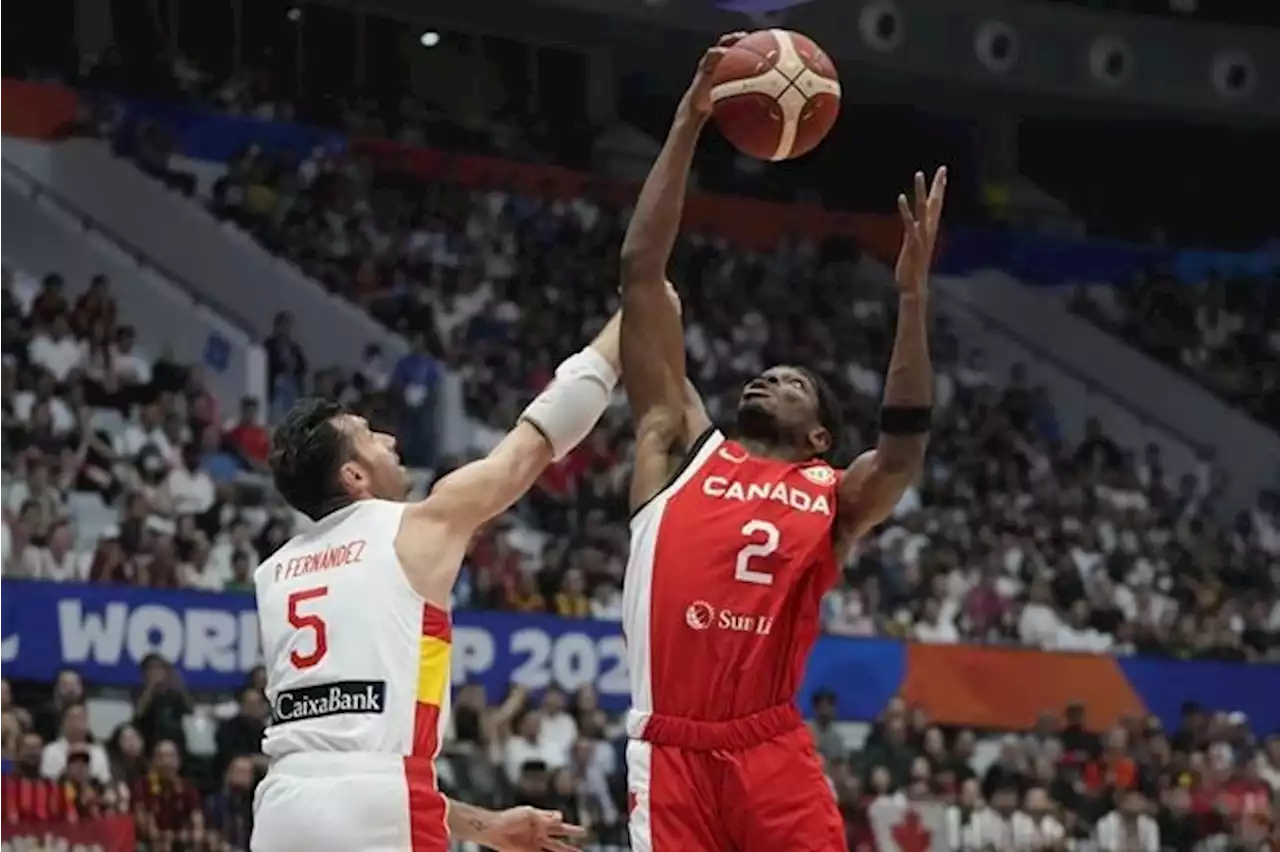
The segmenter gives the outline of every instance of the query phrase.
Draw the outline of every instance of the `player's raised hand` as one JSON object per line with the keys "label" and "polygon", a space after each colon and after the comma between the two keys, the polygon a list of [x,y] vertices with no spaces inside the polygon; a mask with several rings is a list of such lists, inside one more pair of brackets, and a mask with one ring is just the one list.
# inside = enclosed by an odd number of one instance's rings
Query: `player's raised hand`
{"label": "player's raised hand", "polygon": [[905,193],[898,196],[898,206],[904,229],[902,244],[895,268],[895,278],[902,292],[923,293],[927,286],[927,281],[935,247],[947,184],[947,170],[945,166],[938,168],[926,193],[925,176],[923,172],[916,172],[914,180],[913,198],[909,201]]}
{"label": "player's raised hand", "polygon": [[709,114],[711,109],[710,95],[715,69],[729,48],[748,35],[743,30],[720,36],[716,44],[705,52],[700,61],[694,79],[682,100],[681,107],[703,116]]}
{"label": "player's raised hand", "polygon": [[541,810],[526,806],[521,806],[499,812],[485,834],[482,843],[498,852],[577,852],[577,847],[568,841],[583,838],[586,832],[583,828],[564,822],[561,812]]}

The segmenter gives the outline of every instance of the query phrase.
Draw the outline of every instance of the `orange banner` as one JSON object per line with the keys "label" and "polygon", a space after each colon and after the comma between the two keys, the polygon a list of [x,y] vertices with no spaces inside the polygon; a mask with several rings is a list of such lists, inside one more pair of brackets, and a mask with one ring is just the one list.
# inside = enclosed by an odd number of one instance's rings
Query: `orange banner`
{"label": "orange banner", "polygon": [[0,113],[0,127],[4,135],[38,139],[53,139],[65,134],[76,120],[78,109],[78,98],[75,91],[58,85],[20,81],[6,78],[2,84],[3,109]]}
{"label": "orange banner", "polygon": [[950,724],[1001,730],[1025,730],[1033,728],[1039,716],[1047,711],[1058,711],[1072,702],[1084,705],[1088,727],[1103,730],[1124,717],[1146,715],[1146,706],[1112,657],[1092,654],[1046,653],[1040,651],[924,644],[910,644],[907,649],[906,671],[900,692],[907,702],[920,705],[934,718]]}

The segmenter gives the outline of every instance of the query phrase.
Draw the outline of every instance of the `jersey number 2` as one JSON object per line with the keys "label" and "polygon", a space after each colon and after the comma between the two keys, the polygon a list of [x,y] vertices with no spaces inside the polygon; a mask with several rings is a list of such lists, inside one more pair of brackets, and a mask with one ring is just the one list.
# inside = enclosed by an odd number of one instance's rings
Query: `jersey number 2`
{"label": "jersey number 2", "polygon": [[290,651],[289,660],[296,669],[306,669],[317,665],[327,653],[327,627],[325,621],[318,614],[301,612],[301,606],[310,601],[326,596],[328,592],[327,585],[294,592],[287,597],[287,617],[290,625],[300,631],[307,630],[313,634],[312,644],[313,648],[311,652],[303,654],[296,650]]}
{"label": "jersey number 2", "polygon": [[736,560],[734,579],[738,581],[759,585],[771,585],[774,579],[772,573],[751,568],[751,560],[757,558],[765,558],[773,554],[778,548],[781,534],[775,524],[764,520],[754,519],[747,522],[741,529],[742,534],[753,540],[746,544],[739,550]]}

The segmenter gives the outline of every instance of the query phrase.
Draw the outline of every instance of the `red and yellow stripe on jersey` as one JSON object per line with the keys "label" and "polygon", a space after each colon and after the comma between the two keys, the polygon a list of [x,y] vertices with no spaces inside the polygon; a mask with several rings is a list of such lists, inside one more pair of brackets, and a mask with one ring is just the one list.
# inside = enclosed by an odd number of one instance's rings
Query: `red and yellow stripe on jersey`
{"label": "red and yellow stripe on jersey", "polygon": [[412,755],[434,759],[440,748],[440,717],[447,700],[447,691],[450,687],[451,626],[449,614],[443,610],[430,604],[424,604],[419,650],[416,703]]}
{"label": "red and yellow stripe on jersey", "polygon": [[412,847],[413,852],[446,852],[448,845],[448,834],[445,825],[447,809],[444,797],[439,793],[436,783],[434,760],[441,747],[441,722],[450,687],[451,626],[449,612],[430,604],[424,604],[420,637],[412,749],[405,761],[409,795]]}

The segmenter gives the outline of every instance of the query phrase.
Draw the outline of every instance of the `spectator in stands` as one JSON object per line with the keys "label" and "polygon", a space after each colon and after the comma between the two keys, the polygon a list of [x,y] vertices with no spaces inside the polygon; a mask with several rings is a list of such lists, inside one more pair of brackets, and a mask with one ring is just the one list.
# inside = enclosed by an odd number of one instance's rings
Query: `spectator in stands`
{"label": "spectator in stands", "polygon": [[560,576],[559,589],[553,597],[553,606],[555,614],[569,618],[588,618],[591,614],[591,602],[586,593],[586,582],[580,568],[569,568]]}
{"label": "spectator in stands", "polygon": [[110,283],[106,275],[96,274],[91,279],[89,286],[76,300],[70,314],[70,324],[76,335],[82,338],[90,337],[94,330],[100,329],[111,330],[117,326],[117,307],[110,290]]}
{"label": "spectator in stands", "polygon": [[1013,815],[1011,822],[1011,831],[1014,849],[1041,850],[1059,848],[1063,846],[1066,836],[1065,828],[1053,813],[1053,803],[1045,789],[1037,785],[1027,789],[1023,796],[1023,804],[1021,810]]}
{"label": "spectator in stands", "polygon": [[174,514],[188,516],[203,515],[211,510],[215,503],[215,487],[212,477],[202,467],[202,458],[199,448],[193,444],[188,444],[181,449],[181,463],[171,468],[165,479],[164,487]]}
{"label": "spectator in stands", "polygon": [[51,324],[57,317],[65,315],[68,309],[68,303],[65,293],[64,281],[61,275],[54,273],[49,273],[43,279],[38,292],[29,307],[29,316],[34,326],[41,327]]}
{"label": "spectator in stands", "polygon": [[57,737],[63,723],[64,712],[67,707],[83,703],[86,698],[82,678],[77,671],[68,668],[60,670],[54,682],[51,696],[48,703],[38,709],[33,718],[35,729],[47,742]]}
{"label": "spectator in stands", "polygon": [[1085,766],[1082,779],[1086,790],[1095,794],[1104,791],[1124,791],[1138,788],[1141,780],[1137,764],[1129,753],[1129,736],[1123,727],[1117,726],[1108,732],[1102,754],[1096,759],[1091,761]]}
{"label": "spectator in stands", "polygon": [[93,774],[91,752],[86,744],[72,746],[67,753],[65,767],[57,779],[68,802],[68,807],[76,816],[77,821],[98,819],[113,809],[114,803],[108,801],[106,797],[107,785]]}
{"label": "spectator in stands", "polygon": [[401,413],[398,431],[402,455],[416,465],[429,466],[435,462],[435,423],[437,415],[439,388],[443,371],[441,365],[429,352],[425,335],[420,334],[415,336],[412,350],[401,357],[394,367],[391,376],[391,389],[395,392]]}
{"label": "spectator in stands", "polygon": [[73,818],[63,791],[57,781],[41,776],[41,765],[44,743],[39,734],[29,730],[21,736],[14,759],[12,773],[4,776],[0,793],[0,805],[3,809],[5,825],[57,823]]}
{"label": "spectator in stands", "polygon": [[[508,780],[513,784],[525,784],[528,790],[531,785],[543,790],[549,781],[545,776],[548,771],[564,764],[566,755],[543,739],[542,732],[542,716],[536,708],[526,708],[518,713],[511,723],[511,729],[503,746],[503,764]],[[529,770],[529,765],[536,765],[539,769]]]}
{"label": "spectator in stands", "polygon": [[906,783],[909,777],[911,764],[916,755],[916,750],[909,741],[907,723],[904,712],[891,708],[885,712],[883,720],[868,739],[868,744],[862,756],[862,763],[868,778],[878,767],[887,771],[892,784],[901,785]]}
{"label": "spectator in stands", "polygon": [[44,370],[59,384],[64,384],[71,378],[73,373],[85,365],[85,349],[82,343],[73,336],[67,316],[63,312],[54,316],[47,327],[41,327],[34,336],[29,346],[28,355],[33,365]]}
{"label": "spectator in stands", "polygon": [[125,551],[120,540],[120,528],[115,524],[102,529],[97,546],[91,557],[86,578],[90,583],[133,584],[138,576],[136,566]]}
{"label": "spectator in stands", "polygon": [[1132,849],[1138,852],[1159,852],[1162,848],[1158,822],[1145,812],[1148,803],[1140,790],[1130,790],[1122,795],[1117,808],[1111,811],[1098,821],[1095,831],[1095,838],[1099,852],[1127,852]]}
{"label": "spectator in stands", "polygon": [[265,340],[264,347],[267,355],[268,383],[273,423],[276,413],[286,409],[303,390],[308,372],[308,362],[300,346],[292,337],[294,319],[291,313],[281,312],[274,317],[272,334]]}
{"label": "spectator in stands", "polygon": [[1164,792],[1156,818],[1156,826],[1162,849],[1175,850],[1175,852],[1192,852],[1202,838],[1201,818],[1192,811],[1192,797],[1188,788],[1180,784]]}
{"label": "spectator in stands", "polygon": [[[43,539],[49,523],[64,516],[66,497],[55,478],[51,463],[44,455],[37,453],[28,453],[19,460],[18,470],[25,477],[13,485],[9,495],[9,510],[18,512],[22,516],[33,516],[39,519],[34,525]],[[39,564],[34,553],[29,554],[25,550],[13,552],[24,560],[23,570],[28,573],[38,569]]]}
{"label": "spectator in stands", "polygon": [[90,775],[101,784],[107,784],[111,779],[110,766],[106,751],[101,745],[93,742],[89,728],[88,709],[82,702],[66,704],[62,710],[59,737],[43,747],[41,761],[41,774],[47,778],[58,780],[65,770],[70,754],[74,751],[81,753],[88,759]]}
{"label": "spectator in stands", "polygon": [[568,763],[571,749],[578,738],[578,723],[569,711],[567,698],[563,690],[553,685],[544,690],[540,708],[541,712],[537,740],[546,755],[550,755],[549,765],[559,767]]}
{"label": "spectator in stands", "polygon": [[836,728],[836,695],[823,689],[813,695],[812,702],[813,717],[811,725],[817,750],[829,766],[846,758],[847,752],[843,737]]}
{"label": "spectator in stands", "polygon": [[116,728],[106,746],[111,766],[112,785],[110,795],[121,812],[131,812],[131,802],[132,792],[137,782],[147,774],[148,766],[144,741],[138,731],[132,724],[124,723]]}
{"label": "spectator in stands", "polygon": [[551,773],[549,787],[549,801],[554,808],[562,813],[567,821],[580,825],[590,833],[598,822],[599,806],[582,791],[578,776],[568,767],[563,767]]}
{"label": "spectator in stands", "polygon": [[48,528],[45,546],[37,548],[28,548],[24,559],[27,578],[47,580],[57,582],[72,582],[84,580],[86,573],[83,556],[74,550],[74,534],[70,521],[60,518],[52,523]]}
{"label": "spectator in stands", "polygon": [[517,806],[528,806],[543,809],[550,809],[556,804],[550,785],[551,771],[545,761],[532,758],[525,761],[517,768],[512,782],[513,790],[513,803]]}
{"label": "spectator in stands", "polygon": [[[47,422],[43,424],[50,435],[57,437],[69,432],[76,424],[75,413],[65,398],[57,394],[57,383],[51,373],[40,372],[33,375],[26,372],[19,381],[20,390],[12,397],[14,422],[34,432],[37,426],[36,420],[47,416]],[[47,450],[47,445],[37,442],[33,437],[26,442],[13,448],[20,451],[31,445]]]}
{"label": "spectator in stands", "polygon": [[270,448],[270,437],[262,423],[259,403],[256,398],[247,396],[241,400],[239,419],[226,433],[225,437],[232,450],[236,452],[244,462],[246,468],[260,471],[264,470]]}
{"label": "spectator in stands", "polygon": [[222,842],[227,849],[239,852],[247,852],[253,829],[253,791],[255,783],[255,768],[249,756],[238,756],[230,761],[222,775],[223,781],[221,787],[207,798],[204,804],[204,813],[210,836]]}
{"label": "spectator in stands", "polygon": [[392,371],[387,367],[382,347],[374,342],[365,347],[362,361],[352,378],[354,390],[362,394],[379,394],[385,392],[391,386],[392,376]]}
{"label": "spectator in stands", "polygon": [[136,330],[130,325],[121,325],[116,329],[114,345],[109,354],[109,368],[116,387],[117,403],[123,407],[134,403],[146,401],[154,377],[153,364],[136,351]]}
{"label": "spectator in stands", "polygon": [[136,418],[131,420],[117,436],[116,449],[121,456],[127,459],[137,461],[148,451],[162,458],[168,458],[174,454],[174,450],[164,430],[164,413],[159,403],[154,402],[136,407]]}
{"label": "spectator in stands", "polygon": [[530,572],[521,570],[516,577],[515,586],[508,595],[507,608],[519,612],[547,612],[546,600],[539,588],[537,578]]}
{"label": "spectator in stands", "polygon": [[270,708],[263,693],[259,689],[250,686],[241,691],[235,716],[222,722],[219,726],[216,735],[215,771],[219,776],[238,758],[248,758],[255,769],[265,772],[267,763],[262,751],[263,738],[270,715]]}
{"label": "spectator in stands", "polygon": [[1016,784],[1008,780],[1000,780],[986,799],[986,804],[978,808],[972,818],[973,848],[1010,849],[1014,848],[1013,819],[1018,806],[1019,790]]}
{"label": "spectator in stands", "polygon": [[182,720],[191,712],[192,705],[176,669],[166,660],[157,653],[146,655],[141,664],[143,686],[135,701],[133,723],[152,750],[164,739],[177,745],[180,751],[185,751],[185,733]]}
{"label": "spectator in stands", "polygon": [[[1010,788],[1020,791],[1026,784],[1027,779],[1028,761],[1025,745],[1017,736],[1006,735],[1001,739],[997,758],[988,768],[982,779],[982,790],[984,798],[990,802],[994,801],[997,789]],[[1015,798],[1014,807],[1018,804]]]}
{"label": "spectator in stands", "polygon": [[166,849],[179,845],[183,848],[199,847],[204,841],[205,824],[198,792],[193,784],[181,776],[181,750],[173,740],[159,739],[153,747],[149,772],[134,785],[132,796],[138,839],[142,842]]}

